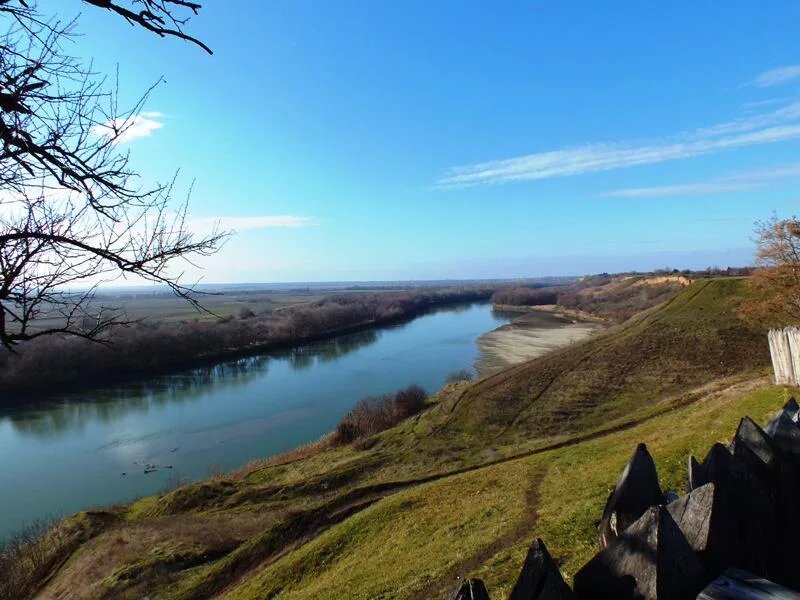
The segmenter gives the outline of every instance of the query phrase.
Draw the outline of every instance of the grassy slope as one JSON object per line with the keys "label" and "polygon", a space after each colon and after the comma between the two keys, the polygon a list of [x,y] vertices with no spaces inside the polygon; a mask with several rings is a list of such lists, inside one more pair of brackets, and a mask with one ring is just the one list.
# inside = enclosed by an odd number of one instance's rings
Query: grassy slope
{"label": "grassy slope", "polygon": [[[86,596],[154,596],[194,598],[229,592],[234,597],[268,597],[283,591],[282,597],[334,597],[343,588],[356,597],[417,597],[440,591],[437,586],[461,573],[492,565],[483,575],[496,590],[507,587],[534,532],[547,540],[569,575],[591,552],[598,509],[637,440],[651,442],[666,482],[675,487],[689,447],[701,454],[715,439],[731,436],[737,419],[746,412],[759,419],[778,406],[784,390],[744,393],[769,362],[764,334],[736,319],[735,309],[744,292],[741,279],[696,282],[666,306],[651,311],[588,342],[537,359],[471,385],[446,388],[429,411],[379,436],[371,449],[335,448],[283,464],[263,466],[236,480],[191,485],[161,497],[145,499],[116,513],[117,523],[78,550],[52,580],[44,597],[83,583]],[[133,539],[145,538],[155,551],[145,552]],[[216,535],[198,534],[202,523]],[[699,423],[686,432],[680,427],[687,422]]]}
{"label": "grassy slope", "polygon": [[650,420],[627,430],[569,447],[538,454],[428,484],[399,493],[370,507],[260,572],[230,591],[230,598],[265,598],[282,593],[281,598],[336,598],[345,589],[352,598],[418,598],[423,590],[433,594],[456,575],[476,574],[486,581],[494,597],[507,597],[532,538],[543,537],[568,578],[596,551],[596,524],[609,491],[638,441],[646,442],[655,458],[664,489],[682,489],[687,455],[691,452],[702,456],[714,441],[729,441],[741,416],[747,414],[763,422],[788,397],[786,388],[765,387],[754,391],[730,390]]}

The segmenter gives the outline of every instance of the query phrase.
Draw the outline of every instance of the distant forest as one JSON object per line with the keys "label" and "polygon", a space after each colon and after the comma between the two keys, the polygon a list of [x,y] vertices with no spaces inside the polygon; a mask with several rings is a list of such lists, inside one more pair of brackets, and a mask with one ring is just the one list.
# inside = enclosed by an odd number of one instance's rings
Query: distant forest
{"label": "distant forest", "polygon": [[[498,283],[441,288],[420,288],[393,292],[337,293],[309,304],[256,313],[243,309],[238,315],[212,321],[190,321],[170,322],[146,320],[110,329],[95,341],[67,335],[44,336],[18,345],[14,353],[0,348],[0,389],[9,400],[11,391],[21,400],[30,395],[85,389],[200,365],[220,359],[294,346],[305,342],[410,319],[437,307],[464,302],[492,300],[495,304],[523,306],[552,305],[590,313],[620,323],[634,314],[668,299],[683,286],[671,280],[644,285],[637,283],[646,275],[639,273],[617,275],[603,274],[586,277],[571,284],[545,287],[540,283],[514,286]],[[748,275],[751,269],[709,270],[699,272],[663,271],[645,274],[649,277],[681,275],[693,279],[702,277]]]}
{"label": "distant forest", "polygon": [[257,314],[245,310],[238,316],[210,322],[188,321],[173,323],[145,320],[129,326],[111,329],[96,341],[64,335],[45,336],[19,345],[16,354],[0,349],[0,390],[24,392],[54,392],[69,389],[80,389],[192,366],[214,359],[284,347],[356,330],[410,319],[436,307],[457,303],[489,300],[496,287],[467,286],[438,289],[418,289],[413,291],[339,294],[326,297],[311,304]]}

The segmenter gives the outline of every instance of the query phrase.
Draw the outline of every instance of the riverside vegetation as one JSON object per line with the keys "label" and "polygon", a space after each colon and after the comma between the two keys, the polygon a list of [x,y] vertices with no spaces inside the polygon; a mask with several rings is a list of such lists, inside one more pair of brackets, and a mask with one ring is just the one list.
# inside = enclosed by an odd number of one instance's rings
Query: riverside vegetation
{"label": "riverside vegetation", "polygon": [[601,318],[612,323],[621,323],[637,313],[657,305],[670,299],[693,280],[718,276],[737,276],[750,275],[751,268],[729,268],[725,270],[709,269],[705,271],[675,270],[664,270],[646,274],[632,273],[614,275],[602,274],[584,277],[575,282],[559,286],[507,286],[494,293],[491,301],[497,306],[511,308],[515,307],[534,308],[555,305],[568,312]]}
{"label": "riverside vegetation", "polygon": [[80,389],[197,365],[231,356],[251,354],[281,347],[291,346],[352,331],[408,320],[435,308],[464,302],[487,301],[498,287],[469,286],[363,293],[339,293],[275,310],[266,309],[258,315],[247,309],[221,319],[186,321],[141,320],[128,327],[110,330],[100,337],[99,342],[67,335],[42,337],[25,343],[14,353],[0,348],[0,388],[6,392],[31,393],[70,389]]}
{"label": "riverside vegetation", "polygon": [[237,472],[142,499],[130,505],[82,512],[52,527],[32,559],[28,544],[10,545],[3,553],[1,580],[20,597],[211,598],[416,598],[441,596],[463,577],[483,578],[493,597],[508,596],[529,545],[536,536],[545,540],[567,581],[596,552],[596,518],[633,446],[644,441],[656,462],[662,488],[685,491],[684,473],[687,454],[703,455],[714,442],[725,440],[744,414],[763,424],[796,390],[771,385],[768,378],[769,354],[762,325],[739,318],[739,307],[748,294],[743,278],[697,280],[669,300],[591,338],[478,381],[452,383],[424,402],[424,410],[381,432],[361,438],[357,443],[337,443],[331,436],[282,456],[251,463]]}

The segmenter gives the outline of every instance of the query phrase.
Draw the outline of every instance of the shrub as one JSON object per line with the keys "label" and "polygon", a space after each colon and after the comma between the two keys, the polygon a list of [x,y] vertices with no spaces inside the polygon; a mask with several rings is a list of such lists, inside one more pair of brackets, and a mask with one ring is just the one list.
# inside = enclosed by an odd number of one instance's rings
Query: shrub
{"label": "shrub", "polygon": [[407,388],[396,393],[394,399],[394,406],[396,414],[399,419],[404,419],[418,413],[424,409],[428,395],[426,391],[419,385],[412,385]]}
{"label": "shrub", "polygon": [[242,306],[238,312],[238,319],[248,319],[256,316],[253,310],[247,306]]}
{"label": "shrub", "polygon": [[468,369],[463,369],[454,371],[447,375],[446,380],[447,383],[454,383],[464,381],[471,381],[474,377],[473,372]]}
{"label": "shrub", "polygon": [[403,420],[423,410],[428,396],[424,389],[416,384],[392,394],[385,394],[378,396],[368,396],[359,400],[356,404],[345,416],[336,427],[332,440],[334,444],[347,444],[356,442],[372,436],[393,426]]}
{"label": "shrub", "polygon": [[53,520],[41,520],[31,524],[0,545],[0,598],[23,598],[33,595],[52,567],[64,558],[63,554],[67,546],[67,538]]}

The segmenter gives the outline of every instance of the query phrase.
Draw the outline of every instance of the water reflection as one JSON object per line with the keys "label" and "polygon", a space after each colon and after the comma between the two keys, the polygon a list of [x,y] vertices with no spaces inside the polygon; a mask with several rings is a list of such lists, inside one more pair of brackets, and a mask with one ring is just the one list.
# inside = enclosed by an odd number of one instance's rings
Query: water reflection
{"label": "water reflection", "polygon": [[[88,506],[127,502],[136,497],[156,493],[176,471],[193,480],[203,478],[212,464],[231,470],[254,458],[269,455],[309,442],[330,431],[360,397],[394,391],[415,382],[432,391],[442,386],[448,373],[471,366],[479,356],[476,338],[508,321],[493,314],[487,304],[470,304],[436,311],[415,320],[376,330],[361,331],[292,349],[215,364],[141,382],[78,394],[57,394],[36,404],[0,409],[0,490],[0,539],[26,522],[49,514],[74,512]],[[165,468],[145,474],[141,464],[157,464]]]}
{"label": "water reflection", "polygon": [[0,412],[0,421],[9,420],[16,431],[22,434],[53,438],[65,430],[82,431],[91,422],[110,423],[132,413],[146,413],[152,409],[170,404],[189,403],[204,396],[210,392],[243,385],[267,372],[269,356],[256,356],[227,361],[167,376],[79,393],[49,397],[32,404]]}
{"label": "water reflection", "polygon": [[511,311],[499,309],[492,308],[492,314],[495,318],[500,319],[507,320],[511,321],[527,313],[516,311]]}
{"label": "water reflection", "polygon": [[281,353],[272,353],[272,357],[288,359],[293,369],[304,370],[318,363],[325,363],[334,361],[350,353],[375,343],[380,339],[381,330],[365,330],[343,335],[331,339],[308,344],[287,350]]}
{"label": "water reflection", "polygon": [[40,437],[55,437],[65,432],[81,432],[93,422],[110,423],[134,413],[146,413],[154,408],[174,404],[186,404],[229,388],[240,387],[267,373],[271,360],[286,360],[293,370],[305,370],[317,363],[324,363],[336,360],[352,352],[375,343],[380,339],[380,331],[367,330],[340,336],[336,338],[268,354],[223,361],[219,363],[182,372],[118,386],[102,388],[88,392],[53,396],[22,407],[0,410],[0,424],[5,420],[9,421],[16,432],[24,435]]}

